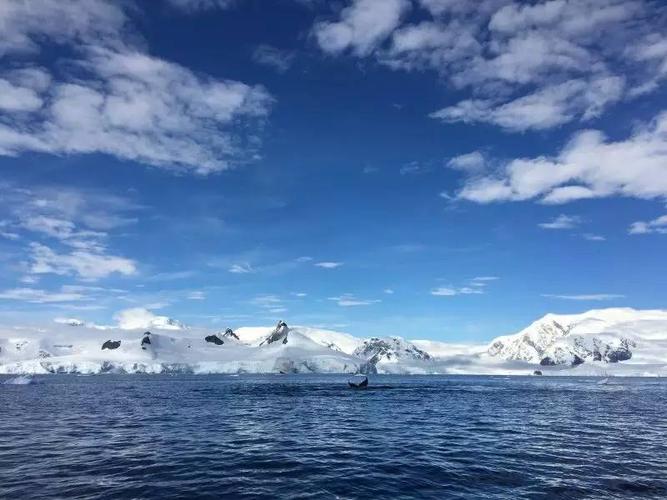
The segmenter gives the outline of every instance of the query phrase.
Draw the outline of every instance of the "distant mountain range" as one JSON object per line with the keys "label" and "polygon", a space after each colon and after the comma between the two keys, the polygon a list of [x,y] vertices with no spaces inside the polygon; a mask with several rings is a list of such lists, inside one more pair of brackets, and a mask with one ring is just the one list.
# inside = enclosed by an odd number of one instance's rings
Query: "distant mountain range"
{"label": "distant mountain range", "polygon": [[573,315],[548,314],[518,333],[496,338],[489,344],[453,344],[423,340],[410,341],[393,336],[362,339],[345,333],[306,327],[291,327],[281,321],[274,327],[246,327],[218,332],[188,327],[168,317],[146,317],[146,324],[137,319],[142,315],[132,314],[132,320],[120,324],[126,328],[91,325],[74,318],[59,319],[55,325],[47,329],[15,329],[0,331],[0,373],[162,373],[167,372],[204,373],[319,373],[488,374],[531,374],[536,370],[545,374],[572,375],[602,374],[641,375],[667,375],[667,311],[615,308],[595,310]]}

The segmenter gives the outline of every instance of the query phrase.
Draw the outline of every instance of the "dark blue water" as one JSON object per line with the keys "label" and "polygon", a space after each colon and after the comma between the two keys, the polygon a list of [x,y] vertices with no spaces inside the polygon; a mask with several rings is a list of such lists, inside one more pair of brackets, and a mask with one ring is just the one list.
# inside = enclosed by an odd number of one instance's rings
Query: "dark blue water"
{"label": "dark blue water", "polygon": [[594,379],[473,377],[373,377],[369,391],[351,391],[341,376],[64,376],[41,377],[38,385],[0,385],[0,498],[338,498],[667,498],[667,383],[656,379],[614,379],[615,385],[599,386]]}

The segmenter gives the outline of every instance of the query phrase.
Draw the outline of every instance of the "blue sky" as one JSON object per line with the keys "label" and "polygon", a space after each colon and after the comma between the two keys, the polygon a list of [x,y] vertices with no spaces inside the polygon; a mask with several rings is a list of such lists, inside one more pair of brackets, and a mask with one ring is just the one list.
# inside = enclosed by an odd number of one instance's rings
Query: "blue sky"
{"label": "blue sky", "polygon": [[547,312],[575,312],[601,307],[664,308],[667,294],[664,260],[667,244],[667,48],[665,8],[652,2],[603,0],[593,2],[485,0],[477,4],[444,0],[275,1],[177,0],[124,2],[39,0],[41,6],[10,0],[0,16],[0,203],[0,323],[31,324],[65,316],[109,325],[122,309],[141,307],[192,324],[218,328],[286,322],[341,329],[357,335],[389,335],[457,341],[483,341],[518,329]]}

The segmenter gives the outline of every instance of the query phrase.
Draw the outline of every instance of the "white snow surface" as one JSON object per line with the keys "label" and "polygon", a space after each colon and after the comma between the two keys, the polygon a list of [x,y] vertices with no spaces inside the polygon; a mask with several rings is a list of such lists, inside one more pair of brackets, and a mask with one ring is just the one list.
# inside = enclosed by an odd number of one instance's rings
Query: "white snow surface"
{"label": "white snow surface", "polygon": [[[508,360],[525,361],[536,365],[547,358],[559,365],[571,365],[577,357],[588,366],[578,368],[576,373],[583,373],[601,363],[606,369],[621,371],[631,370],[635,373],[643,373],[641,367],[662,373],[667,362],[667,310],[637,310],[629,308],[610,308],[593,310],[580,314],[562,315],[548,314],[514,335],[498,337],[491,342],[487,351],[490,356]],[[605,358],[613,358],[613,354],[625,350],[631,352],[631,358],[618,362],[605,362]]]}
{"label": "white snow surface", "polygon": [[[243,327],[235,330],[238,340],[221,331],[192,327],[187,328],[173,320],[158,320],[139,312],[119,320],[119,326],[102,329],[94,325],[68,319],[45,327],[24,327],[0,328],[0,374],[101,373],[342,373],[459,374],[527,375],[538,369],[545,375],[592,375],[667,376],[667,310],[636,310],[625,308],[595,310],[573,315],[548,314],[516,334],[496,338],[488,345],[457,343],[453,344],[427,340],[408,341],[400,337],[361,338],[345,333],[303,326],[288,327],[273,335],[276,327],[268,326]],[[632,356],[619,362],[609,362],[611,353],[623,352],[626,345]],[[141,328],[127,329],[133,317],[144,321]],[[546,356],[554,361],[553,366],[539,366]],[[572,367],[575,354],[582,358],[583,364]],[[591,353],[601,353],[599,361]],[[151,327],[145,328],[147,318]]]}

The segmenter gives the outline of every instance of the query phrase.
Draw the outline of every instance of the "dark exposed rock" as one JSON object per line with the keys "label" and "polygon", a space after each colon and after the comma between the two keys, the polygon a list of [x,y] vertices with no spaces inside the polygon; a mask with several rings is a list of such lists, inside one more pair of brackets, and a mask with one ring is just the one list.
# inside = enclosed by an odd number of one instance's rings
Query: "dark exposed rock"
{"label": "dark exposed rock", "polygon": [[288,338],[289,328],[284,321],[279,321],[275,328],[272,332],[265,340],[260,343],[260,346],[264,345],[268,345],[282,340],[282,344],[288,344]]}
{"label": "dark exposed rock", "polygon": [[216,335],[209,335],[205,337],[205,341],[209,343],[212,343],[218,345],[223,345],[224,341]]}
{"label": "dark exposed rock", "polygon": [[632,356],[632,352],[626,349],[621,349],[614,351],[610,352],[607,356],[608,358],[608,362],[613,363],[629,360]]}
{"label": "dark exposed rock", "polygon": [[407,343],[398,338],[381,339],[374,337],[367,340],[358,348],[354,351],[354,355],[367,359],[370,364],[375,365],[383,359],[391,360],[395,358],[403,358],[426,361],[430,360],[431,356],[426,352],[418,348],[411,343]]}
{"label": "dark exposed rock", "polygon": [[228,338],[233,338],[237,340],[240,340],[239,336],[230,328],[227,328],[222,336]]}
{"label": "dark exposed rock", "polygon": [[626,339],[622,339],[619,347],[614,350],[609,351],[606,356],[608,362],[613,363],[624,361],[628,360],[632,358],[632,353],[630,349],[636,347],[636,343]]}
{"label": "dark exposed rock", "polygon": [[543,366],[555,366],[557,363],[549,357],[548,356],[540,360],[540,365]]}
{"label": "dark exposed rock", "polygon": [[535,370],[533,373],[534,376],[541,376],[543,375],[542,371],[538,370]]}
{"label": "dark exposed rock", "polygon": [[[547,356],[540,361],[540,366],[555,366],[559,364],[563,364]],[[572,359],[570,366],[575,367],[585,362],[582,358],[575,354]]]}
{"label": "dark exposed rock", "polygon": [[103,344],[101,348],[103,350],[108,349],[113,350],[119,348],[121,344],[120,340],[116,341],[108,340],[103,343]]}
{"label": "dark exposed rock", "polygon": [[149,346],[151,343],[150,337],[151,333],[147,331],[147,332],[144,333],[144,336],[141,341],[141,348],[144,350],[146,350],[148,344]]}
{"label": "dark exposed rock", "polygon": [[358,373],[363,374],[377,374],[377,371],[376,364],[369,361],[360,365],[359,368]]}
{"label": "dark exposed rock", "polygon": [[325,344],[326,347],[337,352],[342,352],[342,349],[334,343],[332,342],[330,342]]}

